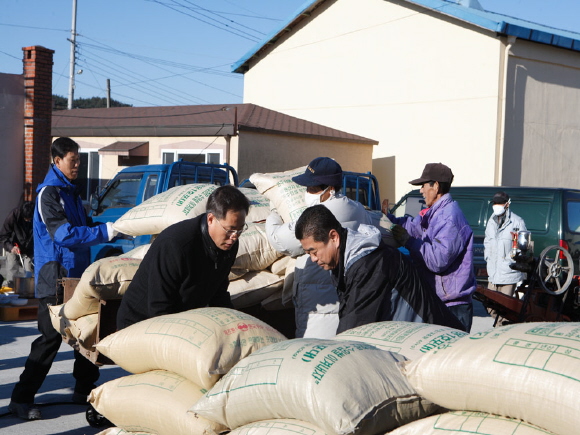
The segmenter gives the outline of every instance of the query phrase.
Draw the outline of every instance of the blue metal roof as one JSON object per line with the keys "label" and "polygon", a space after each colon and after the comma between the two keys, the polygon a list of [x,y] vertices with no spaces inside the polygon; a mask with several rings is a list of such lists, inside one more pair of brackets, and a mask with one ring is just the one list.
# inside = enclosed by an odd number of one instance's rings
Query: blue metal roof
{"label": "blue metal roof", "polygon": [[[522,39],[566,49],[580,51],[580,33],[559,29],[501,14],[464,6],[458,3],[462,0],[402,0],[408,3],[418,5],[442,14],[450,16],[502,35],[510,35]],[[308,0],[301,6],[291,18],[286,21],[277,29],[273,31],[243,56],[239,61],[232,65],[232,72],[244,73],[248,67],[247,62],[268,45],[276,42],[278,38],[309,14],[326,0]]]}

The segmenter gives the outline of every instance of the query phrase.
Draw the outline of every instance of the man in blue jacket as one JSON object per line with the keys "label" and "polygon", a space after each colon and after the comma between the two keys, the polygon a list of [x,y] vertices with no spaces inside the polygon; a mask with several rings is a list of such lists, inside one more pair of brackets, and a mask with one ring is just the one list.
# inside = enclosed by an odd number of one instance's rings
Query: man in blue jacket
{"label": "man in blue jacket", "polygon": [[[62,286],[57,293],[57,280],[66,277],[80,277],[90,262],[90,246],[112,240],[116,234],[111,223],[94,226],[86,215],[81,199],[73,182],[78,176],[79,164],[78,144],[69,138],[58,138],[52,143],[51,152],[53,162],[44,181],[37,188],[37,196],[33,220],[36,296],[39,300],[38,317],[38,328],[41,334],[32,344],[30,353],[19,381],[13,389],[9,410],[20,418],[26,420],[35,420],[41,418],[40,410],[34,404],[34,397],[44,381],[62,342],[61,334],[53,328],[48,308],[62,299]],[[94,387],[99,375],[98,367],[75,351],[75,361],[73,375],[76,380],[73,397],[74,402],[86,402],[88,394]]]}
{"label": "man in blue jacket", "polygon": [[476,281],[473,265],[473,234],[471,228],[459,206],[452,198],[449,192],[454,176],[450,168],[440,163],[429,163],[425,167],[420,178],[410,181],[412,185],[420,186],[427,208],[423,210],[414,218],[405,217],[399,218],[389,214],[389,219],[397,225],[392,229],[393,235],[408,251],[421,272],[423,277],[455,316],[462,322],[467,332],[471,329],[473,314],[472,296],[476,289]]}

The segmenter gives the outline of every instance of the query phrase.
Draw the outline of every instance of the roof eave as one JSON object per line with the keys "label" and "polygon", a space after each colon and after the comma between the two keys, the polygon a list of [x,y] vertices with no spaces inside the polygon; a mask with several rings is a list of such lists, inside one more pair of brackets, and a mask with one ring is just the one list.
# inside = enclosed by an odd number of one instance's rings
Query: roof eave
{"label": "roof eave", "polygon": [[310,16],[310,13],[321,3],[326,0],[306,0],[291,17],[293,17],[287,20],[278,28],[268,34],[263,40],[259,42],[246,53],[242,58],[232,65],[231,71],[235,73],[244,73],[250,68],[245,64],[257,54],[268,46],[276,43],[279,38],[290,30],[300,21],[306,17]]}
{"label": "roof eave", "polygon": [[51,130],[52,136],[69,137],[180,137],[184,136],[199,137],[230,136],[236,135],[235,129],[233,124],[220,124],[218,125],[201,125],[197,126],[193,125],[175,126],[146,126],[96,127],[77,127],[53,126]]}
{"label": "roof eave", "polygon": [[270,134],[283,135],[313,139],[320,139],[324,140],[369,145],[377,145],[380,142],[362,137],[354,137],[350,138],[334,136],[314,134],[292,132],[262,128],[243,125],[239,125],[239,131],[246,131]]}

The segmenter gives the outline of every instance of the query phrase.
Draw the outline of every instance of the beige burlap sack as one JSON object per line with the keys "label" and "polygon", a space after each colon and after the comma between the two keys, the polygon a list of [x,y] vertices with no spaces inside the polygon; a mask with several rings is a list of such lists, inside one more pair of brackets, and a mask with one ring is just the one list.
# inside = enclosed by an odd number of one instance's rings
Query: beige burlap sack
{"label": "beige burlap sack", "polygon": [[232,268],[237,269],[246,269],[250,271],[261,271],[267,268],[279,258],[283,255],[274,249],[268,240],[265,231],[265,224],[259,223],[255,223],[249,225],[247,230],[240,236],[238,250],[235,261]]}
{"label": "beige burlap sack", "polygon": [[405,368],[406,375],[416,390],[434,402],[451,410],[472,410],[507,416],[531,423],[560,435],[575,434],[580,426],[577,399],[580,395],[580,323],[524,323],[497,328],[464,337],[444,348],[430,352],[411,362]]}
{"label": "beige burlap sack", "polygon": [[86,349],[91,350],[96,341],[97,337],[98,314],[91,314],[80,317],[75,320],[71,320],[63,316],[63,309],[64,305],[54,305],[49,307],[49,313],[53,327],[61,334],[67,343],[73,347],[78,343]]}
{"label": "beige burlap sack", "polygon": [[239,279],[230,282],[228,289],[233,304],[236,309],[248,307],[262,302],[266,298],[282,288],[283,284],[283,278],[266,271],[250,272]]}
{"label": "beige burlap sack", "polygon": [[283,304],[282,299],[283,291],[284,290],[280,289],[261,301],[260,304],[264,309],[270,311],[274,311],[286,309],[292,307],[292,305],[287,306]]}
{"label": "beige burlap sack", "polygon": [[341,340],[359,340],[383,349],[404,355],[408,359],[413,360],[432,350],[442,348],[469,334],[465,332],[448,327],[430,324],[399,321],[387,321],[367,324],[340,333],[335,338]]}
{"label": "beige burlap sack", "polygon": [[231,428],[236,428],[257,421],[281,418],[293,418],[311,423],[331,434],[344,434],[373,435],[390,430],[438,411],[438,407],[418,395],[401,373],[399,363],[406,360],[403,356],[381,350],[365,343],[354,341],[346,342],[318,339],[293,339],[260,349],[239,362],[209,391],[189,410],[210,420],[219,422]]}
{"label": "beige burlap sack", "polygon": [[294,261],[295,261],[292,257],[288,256],[282,256],[272,263],[269,268],[271,273],[281,276],[285,276],[288,265]]}
{"label": "beige burlap sack", "polygon": [[118,427],[131,432],[145,431],[159,435],[198,434],[214,435],[226,429],[222,425],[188,413],[186,409],[204,395],[201,388],[182,376],[164,370],[157,370],[141,374],[125,376],[108,382],[91,391],[89,401],[97,411]]}
{"label": "beige burlap sack", "polygon": [[209,196],[218,186],[211,184],[188,184],[190,185],[177,186],[156,195],[129,210],[114,223],[113,227],[119,232],[133,236],[159,234],[163,230],[173,224],[205,213],[207,200]]}
{"label": "beige burlap sack", "polygon": [[274,419],[247,424],[230,432],[229,435],[298,435],[326,435],[326,432],[313,424],[307,422],[291,419]]}
{"label": "beige burlap sack", "polygon": [[233,281],[243,277],[243,276],[249,272],[249,270],[247,269],[242,269],[232,268],[229,273],[228,278],[229,281]]}
{"label": "beige burlap sack", "polygon": [[258,222],[263,222],[267,218],[270,213],[270,200],[262,194],[255,189],[249,188],[240,187],[239,189],[246,197],[250,203],[250,208],[246,220],[247,223]]}
{"label": "beige burlap sack", "polygon": [[306,206],[304,200],[304,194],[306,191],[306,187],[298,185],[292,181],[292,177],[303,174],[306,169],[306,166],[284,172],[272,173],[255,173],[250,176],[250,180],[256,187],[258,191],[270,200],[272,207],[276,209],[278,213],[282,218],[284,222],[291,222],[297,220]]}
{"label": "beige burlap sack", "polygon": [[65,303],[63,315],[68,319],[73,320],[89,314],[93,314],[98,312],[99,300],[119,299],[123,295],[133,278],[142,260],[133,258],[113,257],[108,257],[97,261],[90,265],[82,275],[70,300]]}
{"label": "beige burlap sack", "polygon": [[293,305],[294,281],[296,261],[296,258],[291,258],[290,262],[287,265],[284,277],[284,281],[282,297],[282,303],[285,305]]}
{"label": "beige burlap sack", "polygon": [[102,431],[95,435],[152,435],[151,433],[139,431],[140,432],[130,432],[118,427],[111,427]]}
{"label": "beige burlap sack", "polygon": [[388,435],[505,435],[554,435],[553,433],[520,420],[486,413],[465,411],[455,411],[428,417],[408,424],[388,433]]}
{"label": "beige burlap sack", "polygon": [[128,258],[143,259],[148,251],[151,245],[151,243],[143,245],[142,245],[135,248],[123,254],[118,256],[120,258]]}
{"label": "beige burlap sack", "polygon": [[131,373],[141,373],[158,369],[167,370],[185,377],[200,386],[207,389],[214,385],[217,380],[240,360],[256,350],[269,344],[287,340],[282,334],[262,321],[252,316],[232,309],[222,308],[201,308],[178,313],[156,317],[139,322],[106,337],[96,345],[97,350]]}

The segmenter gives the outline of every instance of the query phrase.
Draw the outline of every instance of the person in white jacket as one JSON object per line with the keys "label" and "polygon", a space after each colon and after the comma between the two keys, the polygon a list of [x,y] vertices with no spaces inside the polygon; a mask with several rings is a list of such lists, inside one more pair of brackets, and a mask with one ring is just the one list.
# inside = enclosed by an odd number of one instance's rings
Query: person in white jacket
{"label": "person in white jacket", "polygon": [[[525,278],[525,273],[510,268],[510,264],[515,263],[511,256],[513,233],[526,230],[526,226],[524,220],[509,209],[511,201],[507,193],[501,191],[496,193],[491,201],[493,205],[493,213],[487,223],[484,242],[484,256],[487,263],[488,283],[488,288],[510,296],[514,295],[516,284]],[[502,325],[503,319],[497,318],[496,324]],[[497,315],[494,311],[490,311],[491,316]]]}
{"label": "person in white jacket", "polygon": [[[305,254],[300,243],[295,236],[295,222],[285,223],[274,209],[266,221],[266,231],[269,241],[276,250],[292,257],[297,257],[294,276],[293,301],[295,307],[296,337],[330,338],[335,336],[338,325],[338,295],[329,271],[323,270],[310,260],[310,256]],[[339,193],[342,185],[342,167],[330,157],[320,157],[311,161],[304,173],[291,179],[296,183],[307,188],[305,195],[305,202],[307,207],[319,204],[326,206],[344,227],[356,230],[360,224],[373,224],[373,219],[361,203],[354,201]]]}

